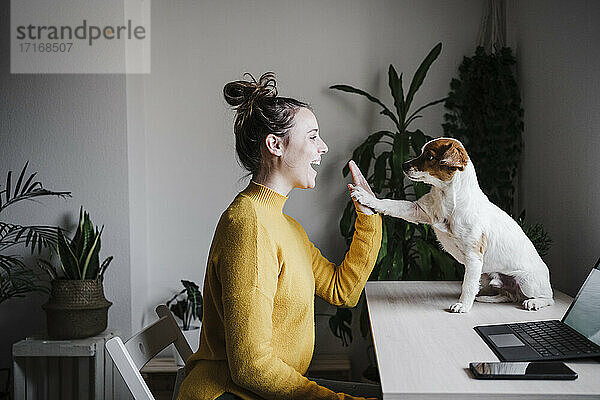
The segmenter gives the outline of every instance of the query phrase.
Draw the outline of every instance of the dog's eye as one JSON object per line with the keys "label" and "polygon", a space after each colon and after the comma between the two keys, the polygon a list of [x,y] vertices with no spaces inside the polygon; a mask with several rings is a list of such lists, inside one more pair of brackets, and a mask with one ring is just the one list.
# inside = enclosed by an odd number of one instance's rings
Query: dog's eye
{"label": "dog's eye", "polygon": [[434,158],[432,154],[430,153],[429,152],[426,156],[426,158],[428,161],[432,161]]}

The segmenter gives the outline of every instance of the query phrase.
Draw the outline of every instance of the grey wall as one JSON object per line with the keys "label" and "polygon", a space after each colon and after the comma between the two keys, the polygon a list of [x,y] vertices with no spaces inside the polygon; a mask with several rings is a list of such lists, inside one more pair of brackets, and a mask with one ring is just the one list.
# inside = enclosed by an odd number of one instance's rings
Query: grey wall
{"label": "grey wall", "polygon": [[524,150],[520,192],[521,208],[526,208],[529,221],[543,223],[553,239],[554,243],[547,259],[555,287],[574,295],[600,255],[600,180],[597,172],[600,161],[600,81],[597,76],[600,69],[600,53],[597,49],[597,43],[600,38],[600,1],[512,1],[509,8],[509,19],[516,46],[518,65],[517,73],[522,92],[525,115]]}
{"label": "grey wall", "polygon": [[[49,198],[38,204],[31,202],[19,203],[1,215],[2,220],[22,224],[76,224],[80,205],[84,205],[97,225],[105,225],[100,257],[113,255],[114,259],[105,276],[105,290],[107,298],[114,302],[109,314],[109,326],[117,328],[126,335],[131,331],[131,300],[129,254],[129,217],[125,77],[121,75],[11,75],[9,59],[9,1],[1,1],[0,6],[0,183],[4,189],[7,171],[14,170],[17,175],[28,159],[31,172],[40,171],[37,177],[48,188],[72,191],[73,198],[65,200]],[[12,343],[45,328],[45,316],[40,307],[45,300],[45,296],[29,296],[24,299],[12,299],[0,305],[0,367],[8,366]]]}

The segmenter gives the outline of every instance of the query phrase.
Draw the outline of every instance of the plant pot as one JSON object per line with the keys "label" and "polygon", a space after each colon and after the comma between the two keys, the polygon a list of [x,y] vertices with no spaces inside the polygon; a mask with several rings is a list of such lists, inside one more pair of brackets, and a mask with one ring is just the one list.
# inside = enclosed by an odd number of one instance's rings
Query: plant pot
{"label": "plant pot", "polygon": [[[187,341],[191,348],[193,353],[197,351],[199,347],[200,333],[200,326],[191,326],[189,330],[184,330],[180,325],[180,329],[181,329]],[[175,360],[178,366],[184,366],[185,362],[179,354],[174,345],[173,349]]]}
{"label": "plant pot", "polygon": [[47,319],[47,332],[49,337],[53,339],[75,339],[93,336],[102,332],[107,328],[108,308],[113,304],[104,297],[103,284],[101,280],[76,280],[56,279],[51,282],[51,292],[49,301],[42,306],[46,313]]}

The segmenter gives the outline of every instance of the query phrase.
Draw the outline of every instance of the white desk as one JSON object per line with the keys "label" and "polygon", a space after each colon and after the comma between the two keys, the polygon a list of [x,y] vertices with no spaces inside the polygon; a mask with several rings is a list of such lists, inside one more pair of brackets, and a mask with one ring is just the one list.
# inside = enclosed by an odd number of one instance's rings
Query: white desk
{"label": "white desk", "polygon": [[453,314],[448,311],[449,306],[458,300],[460,293],[460,282],[367,282],[366,296],[384,399],[504,399],[568,399],[591,398],[600,399],[600,363],[591,359],[566,363],[580,376],[574,381],[499,381],[486,381],[473,379],[468,368],[470,362],[499,360],[472,327],[480,325],[531,320],[561,319],[572,299],[565,294],[555,291],[556,304],[536,312],[526,311],[513,303],[493,304],[475,303],[471,311],[465,314]]}

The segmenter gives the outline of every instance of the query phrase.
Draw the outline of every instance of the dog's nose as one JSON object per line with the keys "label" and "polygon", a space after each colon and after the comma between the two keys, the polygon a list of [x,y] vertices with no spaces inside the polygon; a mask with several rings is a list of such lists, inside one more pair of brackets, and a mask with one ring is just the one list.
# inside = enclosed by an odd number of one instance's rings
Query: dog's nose
{"label": "dog's nose", "polygon": [[405,173],[407,173],[411,166],[410,162],[406,162],[402,164],[402,168]]}

